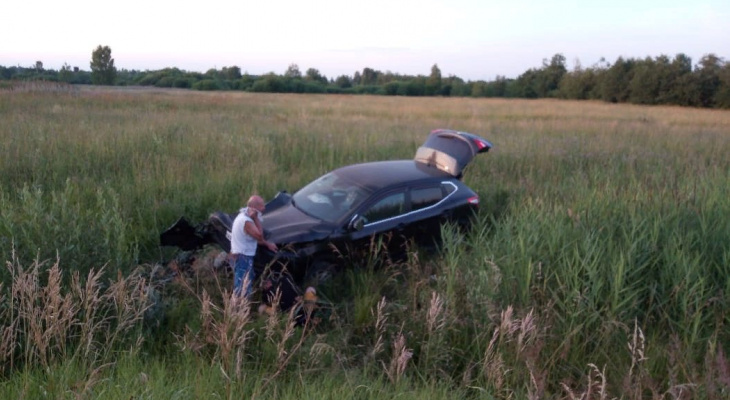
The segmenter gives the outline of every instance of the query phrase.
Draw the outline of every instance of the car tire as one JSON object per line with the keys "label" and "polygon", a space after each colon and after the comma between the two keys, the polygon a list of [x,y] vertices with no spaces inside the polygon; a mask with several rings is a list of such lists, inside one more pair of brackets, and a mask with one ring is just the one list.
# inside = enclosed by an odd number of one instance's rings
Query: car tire
{"label": "car tire", "polygon": [[330,282],[333,278],[335,274],[339,272],[339,265],[331,259],[323,258],[325,259],[317,259],[313,261],[305,273],[304,282],[309,286],[316,286]]}

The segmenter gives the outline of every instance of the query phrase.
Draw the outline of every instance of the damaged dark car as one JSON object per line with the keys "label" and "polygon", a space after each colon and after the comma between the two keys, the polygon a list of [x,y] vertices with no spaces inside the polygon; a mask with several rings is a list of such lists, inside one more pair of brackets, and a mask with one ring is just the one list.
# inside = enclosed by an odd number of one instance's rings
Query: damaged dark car
{"label": "damaged dark car", "polygon": [[[487,152],[493,146],[490,142],[474,134],[452,130],[440,129],[431,132],[412,160],[379,161],[346,166],[329,172],[292,194],[282,191],[266,204],[262,222],[265,237],[280,248],[275,254],[262,246],[258,248],[255,260],[255,269],[260,272],[267,266],[277,265],[284,268],[298,281],[318,280],[330,275],[342,266],[343,256],[359,254],[377,241],[386,245],[389,253],[398,253],[410,240],[420,245],[432,245],[438,241],[443,223],[449,223],[468,228],[479,204],[479,196],[462,182],[464,170],[477,154]],[[196,250],[208,244],[215,244],[225,251],[230,251],[230,231],[235,214],[218,211],[212,214],[208,220],[194,226],[183,217],[161,234],[160,241],[162,246],[176,246],[183,250]]]}

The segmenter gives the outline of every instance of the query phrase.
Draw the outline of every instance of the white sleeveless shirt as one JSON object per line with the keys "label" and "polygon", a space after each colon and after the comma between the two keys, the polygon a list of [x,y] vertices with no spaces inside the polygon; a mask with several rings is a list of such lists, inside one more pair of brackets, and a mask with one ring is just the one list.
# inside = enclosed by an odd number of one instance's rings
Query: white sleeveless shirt
{"label": "white sleeveless shirt", "polygon": [[244,227],[245,223],[248,222],[254,223],[252,219],[247,214],[247,206],[239,210],[239,213],[234,220],[231,233],[231,254],[241,254],[249,256],[254,256],[257,248],[257,240],[245,232]]}

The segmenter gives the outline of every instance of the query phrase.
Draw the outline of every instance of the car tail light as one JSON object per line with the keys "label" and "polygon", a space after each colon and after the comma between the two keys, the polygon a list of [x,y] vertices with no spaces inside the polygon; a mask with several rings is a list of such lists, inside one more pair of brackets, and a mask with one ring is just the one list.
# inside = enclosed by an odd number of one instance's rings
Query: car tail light
{"label": "car tail light", "polygon": [[468,199],[468,203],[474,205],[479,205],[479,197],[477,196],[473,196]]}

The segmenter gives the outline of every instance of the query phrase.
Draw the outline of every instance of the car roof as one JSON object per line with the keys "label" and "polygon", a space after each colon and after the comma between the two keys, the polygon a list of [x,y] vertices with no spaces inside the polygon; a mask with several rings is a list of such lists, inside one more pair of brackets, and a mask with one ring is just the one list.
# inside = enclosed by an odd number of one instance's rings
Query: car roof
{"label": "car roof", "polygon": [[394,160],[390,161],[381,161],[355,164],[339,168],[333,172],[340,176],[344,177],[353,181],[362,186],[374,191],[389,186],[405,182],[409,182],[430,179],[453,179],[451,175],[433,167],[411,160]]}

